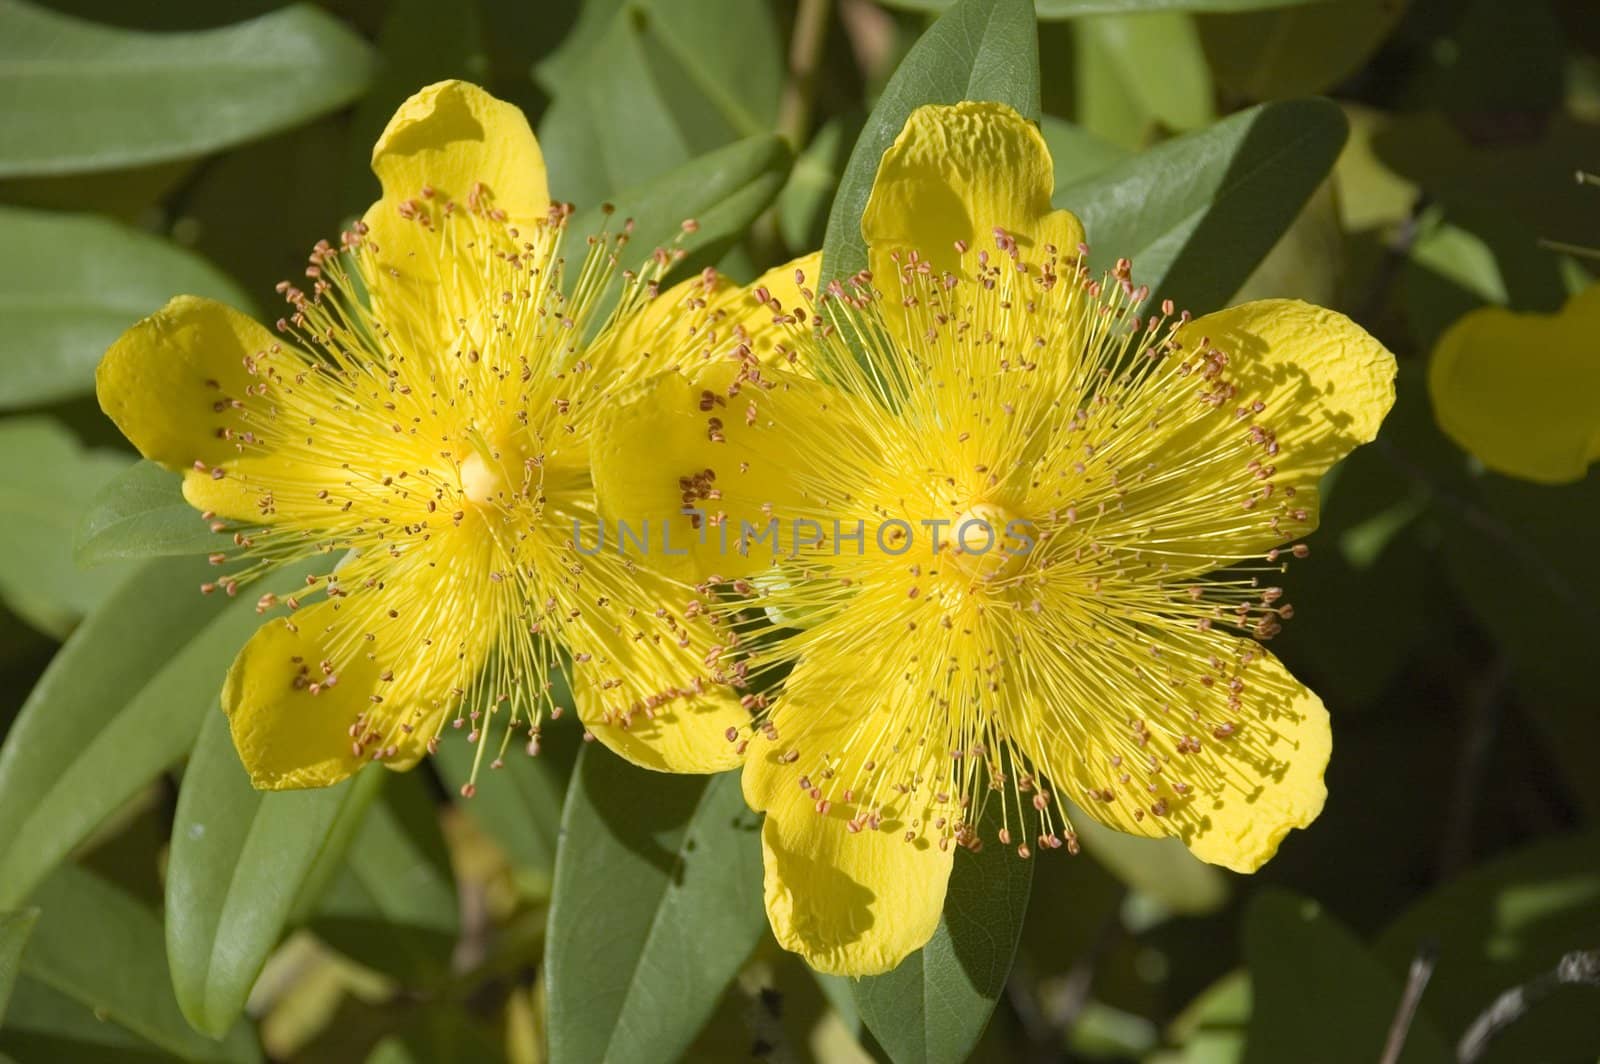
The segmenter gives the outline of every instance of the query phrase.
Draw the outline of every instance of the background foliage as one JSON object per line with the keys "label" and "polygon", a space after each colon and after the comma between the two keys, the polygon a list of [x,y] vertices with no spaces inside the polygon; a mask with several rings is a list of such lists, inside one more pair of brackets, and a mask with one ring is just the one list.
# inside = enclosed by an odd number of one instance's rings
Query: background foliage
{"label": "background foliage", "polygon": [[[336,0],[315,4],[0,0],[0,926],[0,1061],[144,1061],[935,1060],[1350,1061],[1379,1059],[1418,951],[1431,977],[1399,1060],[1441,1061],[1495,995],[1600,942],[1600,713],[1591,672],[1600,572],[1585,535],[1600,517],[1597,481],[1545,489],[1483,473],[1435,429],[1421,377],[1432,342],[1461,314],[1487,303],[1548,312],[1588,279],[1600,233],[1600,192],[1571,178],[1600,159],[1600,18],[1586,0],[964,0],[937,23],[949,0],[464,0]],[[892,975],[856,983],[815,975],[773,944],[761,910],[758,829],[733,779],[659,778],[584,746],[575,727],[548,727],[545,753],[487,776],[471,801],[455,797],[470,768],[462,743],[405,777],[370,771],[328,792],[264,795],[250,790],[215,704],[225,666],[256,622],[251,602],[199,597],[206,544],[169,475],[135,460],[94,405],[92,366],[118,332],[180,291],[265,310],[277,282],[377,194],[367,153],[394,106],[422,84],[453,75],[481,82],[535,121],[557,195],[586,210],[617,201],[649,248],[697,214],[692,260],[741,278],[823,244],[830,273],[863,261],[856,224],[881,151],[921,102],[1002,99],[1040,121],[1057,161],[1055,202],[1082,215],[1097,257],[1133,257],[1137,279],[1199,313],[1245,298],[1294,295],[1343,309],[1400,356],[1400,401],[1381,438],[1332,473],[1312,558],[1293,573],[1299,613],[1276,646],[1334,713],[1328,810],[1250,880],[1198,864],[1181,848],[1082,827],[1084,857],[962,856],[936,939]],[[1509,1029],[1483,1060],[1595,1060],[1600,1023],[1592,991],[1565,990]]]}

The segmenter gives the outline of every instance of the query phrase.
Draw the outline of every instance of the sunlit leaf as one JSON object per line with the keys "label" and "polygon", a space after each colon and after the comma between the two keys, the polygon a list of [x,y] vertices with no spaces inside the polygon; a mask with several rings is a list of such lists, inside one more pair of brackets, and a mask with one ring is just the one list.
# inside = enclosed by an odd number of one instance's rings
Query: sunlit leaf
{"label": "sunlit leaf", "polygon": [[182,496],[181,477],[149,461],[139,461],[105,483],[86,508],[74,536],[73,559],[78,566],[88,568],[123,559],[208,553],[231,545],[226,537],[220,536]]}
{"label": "sunlit leaf", "polygon": [[372,76],[372,49],[336,19],[309,5],[295,5],[230,27],[193,33],[153,34],[108,27],[51,12],[19,0],[0,0],[0,106],[7,115],[8,133],[0,148],[0,177],[82,172],[188,157],[239,144],[336,109],[361,94]]}
{"label": "sunlit leaf", "polygon": [[179,792],[168,871],[166,937],[173,983],[182,1012],[197,1029],[217,1036],[236,1021],[271,949],[279,942],[303,881],[326,845],[343,804],[369,802],[382,777],[375,768],[333,787],[301,791],[262,792],[254,790],[234,748],[226,717],[217,709],[205,717]]}
{"label": "sunlit leaf", "polygon": [[583,750],[567,797],[550,914],[547,953],[550,1052],[555,1060],[622,1061],[677,1058],[706,1021],[765,929],[758,820],[744,805],[737,772],[708,777],[660,775],[628,764],[601,747]]}
{"label": "sunlit leaf", "polygon": [[978,854],[963,849],[956,854],[942,918],[932,940],[889,973],[854,981],[850,987],[864,1023],[893,1059],[954,1063],[966,1060],[981,1037],[1005,985],[1024,923],[1033,875],[1033,858],[1021,858],[1008,846],[995,843],[992,830],[985,833],[989,840]]}
{"label": "sunlit leaf", "polygon": [[867,260],[860,224],[882,156],[900,133],[909,115],[920,105],[957,103],[963,100],[987,100],[1008,104],[1026,117],[1037,120],[1040,114],[1040,87],[1036,23],[1028,0],[960,0],[919,39],[898,67],[871,112],[842,175],[829,217],[823,251],[823,274],[829,278],[846,277],[865,267]]}
{"label": "sunlit leaf", "polygon": [[[1212,84],[1193,19],[1180,11],[1137,15],[1087,18],[1074,23],[1078,47],[1077,76],[1080,120],[1087,129],[1127,147],[1139,146],[1151,121],[1172,130],[1192,130],[1208,124],[1215,118]],[[1162,73],[1153,77],[1152,68]]]}
{"label": "sunlit leaf", "polygon": [[0,207],[0,245],[7,249],[0,261],[0,311],[7,322],[0,341],[6,371],[0,375],[0,411],[92,393],[94,368],[109,345],[130,325],[161,307],[175,293],[209,296],[241,307],[250,305],[230,280],[200,258],[168,242],[100,217]]}
{"label": "sunlit leaf", "polygon": [[1135,281],[1149,286],[1154,298],[1169,298],[1197,314],[1220,307],[1246,279],[1290,225],[1337,159],[1346,135],[1346,123],[1338,107],[1325,101],[1307,100],[1264,105],[1231,116],[1204,130],[1172,139],[1057,192],[1055,205],[1072,210],[1082,219],[1096,266],[1109,267],[1119,256],[1133,259]]}
{"label": "sunlit leaf", "polygon": [[[216,574],[204,559],[162,559],[142,565],[75,631],[38,682],[0,750],[0,907],[15,905],[98,826],[154,778],[187,754],[207,713],[221,716],[217,701],[227,666],[260,621],[253,598],[202,597],[198,585]],[[299,565],[262,585],[286,591],[312,568]]]}

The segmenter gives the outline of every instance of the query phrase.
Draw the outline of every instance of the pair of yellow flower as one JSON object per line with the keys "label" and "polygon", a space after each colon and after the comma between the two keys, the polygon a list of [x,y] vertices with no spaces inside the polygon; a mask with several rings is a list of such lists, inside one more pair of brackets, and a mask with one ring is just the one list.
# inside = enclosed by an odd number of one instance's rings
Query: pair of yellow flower
{"label": "pair of yellow flower", "polygon": [[[338,248],[319,247],[276,332],[218,304],[181,296],[110,349],[97,376],[101,405],[146,456],[185,473],[184,495],[233,539],[250,568],[218,579],[227,593],[262,568],[321,552],[338,563],[295,595],[262,595],[262,607],[288,606],[239,653],[222,697],[240,755],[259,788],[330,785],[371,761],[410,766],[454,724],[497,759],[515,735],[535,750],[555,655],[569,654],[575,707],[587,730],[619,755],[656,770],[706,773],[741,766],[748,802],[765,813],[766,904],[777,938],[822,970],[861,975],[889,970],[934,933],[956,849],[1076,847],[1072,814],[1146,836],[1178,835],[1202,859],[1248,872],[1321,811],[1331,732],[1323,705],[1259,645],[1291,611],[1274,579],[1316,521],[1319,474],[1376,431],[1393,398],[1393,357],[1342,315],[1288,300],[1254,303],[1200,318],[1146,311],[1125,263],[1101,278],[1084,268],[1078,220],[1049,206],[1053,166],[1036,128],[1002,105],[920,108],[883,160],[862,224],[871,270],[819,290],[815,255],[740,288],[709,272],[657,294],[664,254],[601,316],[623,242],[593,239],[573,281],[561,259],[567,211],[549,202],[540,151],[521,113],[465,83],[425,88],[400,109],[373,151],[384,194]],[[596,549],[591,537],[617,522],[669,531],[684,554]]]}

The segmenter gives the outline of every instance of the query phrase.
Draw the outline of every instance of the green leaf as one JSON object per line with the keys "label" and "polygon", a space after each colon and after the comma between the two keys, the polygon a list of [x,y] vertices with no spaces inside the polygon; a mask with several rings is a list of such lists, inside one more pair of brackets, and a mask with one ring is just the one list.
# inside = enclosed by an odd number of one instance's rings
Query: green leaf
{"label": "green leaf", "polygon": [[565,808],[549,922],[547,953],[550,1052],[553,1060],[619,1061],[676,1059],[692,1041],[765,930],[758,821],[744,806],[737,772],[710,777],[662,775],[630,765],[607,750],[590,746],[581,752]]}
{"label": "green leaf", "polygon": [[[1037,16],[1041,21],[1073,18],[1091,15],[1115,15],[1178,11],[1201,12],[1235,12],[1288,7],[1310,3],[1325,3],[1329,0],[1035,0]],[[911,11],[938,12],[949,8],[955,0],[880,0],[887,6]]]}
{"label": "green leaf", "polygon": [[[47,1058],[24,1051],[36,1039],[80,1040],[82,1033],[63,1032],[62,1027],[82,1029],[83,1010],[88,1010],[107,1033],[87,1035],[98,1043],[108,1039],[127,1048],[141,1043],[185,1061],[255,1061],[261,1058],[254,1036],[245,1025],[231,1025],[217,1032],[220,1044],[190,1029],[181,1015],[164,971],[160,924],[158,918],[125,893],[70,863],[59,868],[38,892],[37,901],[42,911],[21,962],[22,975],[0,1044],[27,1060]],[[104,1059],[80,1049],[77,1054],[59,1053],[53,1059]]]}
{"label": "green leaf", "polygon": [[715,147],[770,131],[775,124],[784,71],[782,40],[772,5],[736,0],[634,0],[618,5],[595,5],[610,14],[586,16],[573,45],[539,66],[540,79],[555,99],[540,124],[539,137],[548,165],[553,195],[587,205],[651,180]]}
{"label": "green leaf", "polygon": [[[218,716],[218,692],[235,654],[261,621],[252,598],[202,597],[198,585],[216,573],[203,559],[162,559],[142,565],[70,637],[33,690],[0,750],[0,908],[17,904],[77,846],[147,784],[189,751],[207,714]],[[315,567],[297,565],[264,582],[264,587],[288,591]]]}
{"label": "green leaf", "polygon": [[1246,1032],[1252,1007],[1252,987],[1247,971],[1234,971],[1211,984],[1174,1019],[1167,1033],[1167,1040],[1182,1049],[1181,1056],[1169,1057],[1161,1052],[1146,1059],[1147,1064],[1237,1064],[1243,1058]]}
{"label": "green leaf", "polygon": [[[1026,913],[1034,869],[1033,859],[1022,859],[1009,847],[993,842],[994,829],[983,832],[990,840],[977,854],[964,849],[956,853],[942,919],[931,941],[887,974],[857,980],[850,985],[863,1021],[892,1059],[937,1062],[964,1062],[982,1035],[1008,978]],[[990,812],[997,815],[1000,802],[990,803]]]}
{"label": "green leaf", "polygon": [[1043,115],[1040,121],[1040,128],[1053,161],[1055,181],[1054,195],[1074,183],[1087,179],[1128,157],[1128,150],[1091,132],[1076,124],[1050,115]]}
{"label": "green leaf", "polygon": [[1226,902],[1230,892],[1228,880],[1218,868],[1200,861],[1176,838],[1152,839],[1130,835],[1102,825],[1087,815],[1077,815],[1072,818],[1084,850],[1124,884],[1156,901],[1170,913],[1201,914],[1214,911]]}
{"label": "green leaf", "polygon": [[0,242],[8,251],[0,261],[0,311],[8,321],[0,346],[6,369],[0,377],[0,410],[10,410],[92,393],[94,369],[106,349],[123,331],[179,293],[208,296],[248,310],[250,303],[229,280],[199,257],[161,239],[104,218],[0,207]]}
{"label": "green leaf", "polygon": [[818,130],[796,161],[789,179],[778,199],[777,208],[781,235],[787,247],[798,254],[821,246],[824,238],[828,216],[846,159],[846,147],[859,132],[863,117],[857,114],[830,117]]}
{"label": "green leaf", "polygon": [[1037,30],[1032,7],[1026,0],[962,0],[938,19],[907,53],[871,112],[842,175],[829,217],[824,244],[822,274],[826,279],[848,277],[866,266],[867,260],[860,224],[881,160],[916,107],[931,104],[950,104],[966,100],[987,100],[1008,104],[1030,120],[1040,117],[1040,86]]}
{"label": "green leaf", "polygon": [[[1193,18],[1179,11],[1149,14],[1086,18],[1076,23],[1079,118],[1086,128],[1129,148],[1139,146],[1151,121],[1173,130],[1193,130],[1215,120],[1211,79]],[[1162,72],[1152,77],[1152,68]]]}
{"label": "green leaf", "polygon": [[[675,245],[687,253],[686,266],[713,263],[746,232],[750,224],[772,201],[784,185],[792,157],[786,143],[776,135],[763,135],[738,142],[702,156],[640,187],[626,191],[612,199],[611,230],[630,218],[635,223],[626,254],[641,263],[654,249]],[[598,232],[608,224],[605,212],[598,205],[575,216],[567,229],[579,239]],[[683,233],[682,222],[691,218],[698,224],[694,233]]]}
{"label": "green leaf", "polygon": [[23,950],[40,913],[36,907],[0,914],[0,1023],[3,1023],[6,1011],[19,971]]}
{"label": "green leaf", "polygon": [[1338,0],[1274,10],[1247,11],[1203,16],[1198,23],[1207,58],[1219,82],[1237,94],[1253,100],[1283,99],[1323,92],[1358,70],[1403,15],[1409,0]]}
{"label": "green leaf", "polygon": [[1054,202],[1082,218],[1097,266],[1108,266],[1121,256],[1133,259],[1135,280],[1150,287],[1152,294],[1198,313],[1220,307],[1242,284],[1286,230],[1337,159],[1346,135],[1346,122],[1338,107],[1326,101],[1307,100],[1262,105],[1232,116],[1207,129],[1175,138],[1059,192]]}
{"label": "green leaf", "polygon": [[127,575],[125,569],[86,573],[78,568],[72,558],[71,539],[81,515],[100,487],[127,468],[131,460],[119,452],[83,449],[71,432],[50,418],[10,418],[0,425],[0,595],[17,613],[42,630],[61,638]]}
{"label": "green leaf", "polygon": [[235,1022],[266,959],[281,937],[303,882],[329,841],[332,829],[345,802],[369,802],[382,775],[370,769],[336,786],[317,790],[264,792],[254,790],[234,748],[226,717],[218,710],[207,715],[182,782],[174,822],[166,896],[166,935],[173,986],[184,1015],[196,1029],[218,1036]]}
{"label": "green leaf", "polygon": [[408,987],[431,987],[449,975],[452,952],[459,933],[458,905],[449,855],[438,823],[438,809],[421,773],[407,773],[386,780],[381,795],[366,812],[344,859],[343,871],[323,897],[309,927],[329,945],[362,964],[392,976]]}
{"label": "green leaf", "polygon": [[[1589,832],[1546,840],[1507,854],[1452,881],[1417,903],[1382,933],[1375,948],[1393,973],[1404,971],[1417,947],[1426,940],[1437,945],[1437,964],[1422,1006],[1443,1030],[1462,1031],[1503,991],[1552,968],[1564,952],[1595,945],[1595,928],[1600,926],[1600,835]],[[1495,1043],[1487,1061],[1584,1060],[1600,1042],[1600,1020],[1591,999],[1567,994],[1544,1003],[1527,1022],[1515,1025]]]}
{"label": "green leaf", "polygon": [[296,5],[229,27],[192,33],[153,34],[108,27],[62,15],[16,0],[0,0],[0,103],[8,117],[7,137],[0,147],[0,177],[67,174],[190,157],[236,145],[332,111],[359,96],[371,79],[373,59],[370,47],[336,19],[308,5]]}
{"label": "green leaf", "polygon": [[226,537],[220,537],[182,495],[182,477],[148,460],[136,463],[106,483],[89,504],[74,537],[73,556],[77,566],[92,567],[116,560],[206,553],[231,546]]}
{"label": "green leaf", "polygon": [[[1379,1059],[1401,997],[1403,982],[1346,929],[1325,914],[1318,904],[1272,887],[1256,895],[1245,916],[1244,950],[1254,992],[1245,1057],[1246,1064],[1304,1060],[1354,1061]],[[1425,1014],[1416,1015],[1399,1061],[1403,1064],[1448,1064],[1454,1057]]]}

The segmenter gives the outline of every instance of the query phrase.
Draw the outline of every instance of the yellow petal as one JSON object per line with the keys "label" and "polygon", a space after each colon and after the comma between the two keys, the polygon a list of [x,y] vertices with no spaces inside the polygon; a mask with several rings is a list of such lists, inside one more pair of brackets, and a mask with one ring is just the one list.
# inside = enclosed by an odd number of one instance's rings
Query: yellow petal
{"label": "yellow petal", "polygon": [[693,593],[641,570],[627,571],[619,556],[597,556],[584,561],[587,585],[603,588],[609,601],[603,610],[575,603],[579,615],[562,629],[573,654],[572,689],[579,717],[594,736],[630,762],[659,771],[698,773],[723,771],[737,766],[741,758],[726,732],[747,727],[750,718],[733,689],[712,682],[706,659],[711,643],[709,627],[681,620],[681,608]]}
{"label": "yellow petal", "polygon": [[144,456],[174,470],[189,470],[197,460],[213,467],[237,456],[237,445],[219,436],[219,430],[243,428],[241,413],[228,402],[242,399],[252,379],[245,366],[246,360],[259,357],[278,341],[268,330],[245,315],[219,302],[194,296],[179,296],[128,330],[107,350],[96,371],[96,392],[103,411]]}
{"label": "yellow petal", "polygon": [[[1273,856],[1288,830],[1309,826],[1322,811],[1326,793],[1323,776],[1331,750],[1330,718],[1318,697],[1298,682],[1278,660],[1264,651],[1243,672],[1239,709],[1226,707],[1220,684],[1215,691],[1187,688],[1204,722],[1152,728],[1143,752],[1163,765],[1154,777],[1115,757],[1116,744],[1089,735],[1061,736],[1040,769],[1089,816],[1119,830],[1149,837],[1178,836],[1200,859],[1240,872],[1253,872]],[[1198,741],[1198,749],[1183,752],[1175,744],[1186,733]],[[1154,778],[1154,793],[1145,781]]]}
{"label": "yellow petal", "polygon": [[[513,594],[489,575],[496,559],[493,550],[457,529],[398,559],[348,558],[337,571],[348,594],[322,600],[262,626],[238,655],[227,676],[222,700],[240,756],[258,790],[325,786],[340,781],[374,759],[396,769],[410,768],[422,757],[444,714],[459,705],[495,645],[506,611],[517,614],[518,606],[491,596]],[[468,600],[478,607],[469,614],[458,608]]]}
{"label": "yellow petal", "polygon": [[[777,355],[775,348],[789,333],[773,323],[773,303],[760,303],[754,293],[763,287],[785,315],[807,307],[795,279],[797,271],[815,283],[818,255],[811,255],[774,269],[747,288],[735,288],[716,278],[688,281],[651,302],[609,342],[610,349],[634,353],[682,348],[662,333],[686,328],[676,308],[687,298],[706,299],[724,339],[688,346],[687,358],[609,403],[602,416],[593,453],[594,477],[610,550],[614,548],[618,521],[637,529],[648,525],[656,538],[649,564],[660,573],[690,583],[715,575],[733,579],[771,566],[777,539],[766,531],[775,514],[793,509],[800,494],[793,477],[805,459],[790,442],[794,437],[772,427],[763,410],[771,398],[763,388],[741,379],[741,363],[729,359],[728,335],[736,328],[748,335],[753,356],[764,365]],[[791,390],[804,384],[789,373],[780,388]],[[763,539],[752,546],[741,538],[747,527]],[[662,550],[660,529],[669,529],[670,546]]]}
{"label": "yellow petal", "polygon": [[[395,339],[428,357],[455,340],[463,317],[475,314],[474,304],[460,295],[478,280],[480,247],[488,240],[506,240],[504,223],[483,221],[477,209],[504,211],[505,223],[530,230],[545,219],[549,206],[546,172],[540,148],[522,111],[471,84],[455,80],[436,83],[421,90],[401,105],[373,148],[372,165],[384,192],[363,218],[380,267],[366,276],[375,310]],[[446,203],[455,204],[454,218],[444,221]]]}
{"label": "yellow petal", "polygon": [[[1275,299],[1252,302],[1197,318],[1178,331],[1177,340],[1190,354],[1208,346],[1226,354],[1225,377],[1238,389],[1228,405],[1244,409],[1259,401],[1263,409],[1247,418],[1208,418],[1198,430],[1205,435],[1245,433],[1251,424],[1269,427],[1277,440],[1277,452],[1268,459],[1277,469],[1274,484],[1295,488],[1295,507],[1305,510],[1305,520],[1269,543],[1216,543],[1218,556],[1250,553],[1308,533],[1318,522],[1317,484],[1322,475],[1355,447],[1374,439],[1394,400],[1395,359],[1383,345],[1342,314],[1296,300]],[[1208,440],[1174,440],[1166,447],[1170,456]]]}
{"label": "yellow petal", "polygon": [[1437,421],[1448,436],[1496,471],[1547,484],[1566,483],[1584,478],[1590,464],[1600,456],[1600,293],[1599,283],[1572,297],[1556,315],[1521,314],[1500,308],[1485,308],[1465,315],[1446,332],[1435,348],[1429,370],[1429,387]]}
{"label": "yellow petal", "polygon": [[[966,275],[982,250],[992,259],[1008,255],[997,246],[995,229],[1002,229],[1015,239],[1020,257],[1036,265],[1045,258],[1044,245],[1053,245],[1066,262],[1074,261],[1084,232],[1072,213],[1051,208],[1050,198],[1054,187],[1053,163],[1039,130],[1010,107],[1000,103],[964,102],[951,105],[926,105],[915,110],[882,161],[862,221],[862,233],[869,247],[869,262],[881,288],[894,275],[893,252],[913,250],[939,270]],[[958,241],[970,250],[964,257],[956,248]]]}
{"label": "yellow petal", "polygon": [[[820,971],[857,977],[885,973],[928,942],[939,924],[956,846],[941,847],[926,824],[927,794],[888,792],[879,828],[850,829],[863,810],[836,794],[820,814],[814,797],[800,785],[809,756],[844,749],[844,738],[856,729],[851,712],[870,712],[856,699],[835,699],[826,672],[805,661],[792,672],[773,719],[780,737],[774,744],[758,731],[751,740],[742,781],[748,804],[767,813],[763,830],[765,903],[777,941]],[[929,748],[918,765],[908,766],[903,776],[920,778],[924,791],[943,775],[938,755]],[[859,767],[844,753],[837,778],[847,779]],[[798,746],[805,751],[800,762],[786,763],[782,755]],[[919,829],[911,841],[904,838],[915,820]]]}

